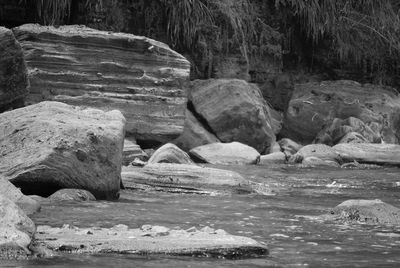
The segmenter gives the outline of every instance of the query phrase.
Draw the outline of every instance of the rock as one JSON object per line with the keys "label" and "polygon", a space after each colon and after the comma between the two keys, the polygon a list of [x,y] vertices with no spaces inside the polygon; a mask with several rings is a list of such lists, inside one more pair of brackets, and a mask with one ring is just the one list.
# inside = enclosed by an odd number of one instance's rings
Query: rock
{"label": "rock", "polygon": [[10,200],[2,195],[0,195],[0,259],[12,259],[25,258],[32,253],[27,249],[31,243],[36,228],[34,224],[18,206]]}
{"label": "rock", "polygon": [[280,140],[279,139],[278,143],[280,146],[282,151],[288,156],[296,154],[303,146],[287,138],[284,138]]}
{"label": "rock", "polygon": [[97,199],[116,199],[119,193],[125,120],[122,114],[118,111],[105,112],[95,109],[86,109],[57,102],[43,102],[38,104],[10,111],[2,114],[0,124],[0,153],[2,157],[0,163],[0,174],[17,186],[25,194],[35,194],[43,196],[47,196],[62,188],[75,188],[88,190],[94,194]]}
{"label": "rock", "polygon": [[341,162],[341,159],[338,153],[332,147],[322,144],[311,144],[303,147],[294,155],[288,160],[291,162],[298,163],[302,163],[303,160],[309,157],[315,157],[324,161]]}
{"label": "rock", "polygon": [[356,161],[362,163],[377,164],[400,165],[400,145],[392,144],[381,144],[359,143],[341,143],[343,144],[338,144],[333,147],[333,150],[335,150],[345,162],[351,162]]}
{"label": "rock", "polygon": [[61,189],[49,196],[48,199],[52,201],[96,201],[96,198],[89,191],[78,189]]}
{"label": "rock", "polygon": [[281,152],[281,147],[278,142],[274,142],[270,148],[270,154],[273,153]]}
{"label": "rock", "polygon": [[129,165],[133,160],[138,159],[142,161],[146,161],[150,158],[148,156],[135,141],[133,141],[130,139],[125,139],[124,141],[123,154],[123,165]]}
{"label": "rock", "polygon": [[220,142],[218,138],[213,134],[206,130],[196,117],[194,116],[192,112],[187,109],[186,114],[185,123],[183,132],[173,143],[183,150],[187,152],[194,148],[199,146],[217,142]]}
{"label": "rock", "polygon": [[294,92],[284,119],[284,126],[280,134],[281,135],[302,143],[311,143],[324,126],[336,118],[343,119],[351,117],[359,118],[365,124],[369,126],[376,123],[379,128],[374,130],[375,133],[380,133],[384,142],[389,143],[398,143],[400,139],[400,96],[394,89],[386,88],[381,86],[368,84],[362,85],[353,81],[338,80],[340,81],[330,81],[306,83],[296,85]]}
{"label": "rock", "polygon": [[250,238],[231,235],[222,230],[216,230],[210,233],[210,228],[202,230],[191,230],[187,231],[180,229],[171,229],[160,226],[154,226],[146,225],[140,229],[102,228],[81,228],[66,226],[62,228],[56,228],[48,226],[38,226],[38,232],[36,236],[37,242],[42,246],[58,252],[78,253],[83,254],[105,253],[109,254],[111,253],[145,255],[175,255],[197,257],[236,258],[264,256],[268,254],[267,248],[263,245]]}
{"label": "rock", "polygon": [[0,28],[0,112],[8,110],[10,108],[18,108],[23,106],[25,97],[28,95],[28,90],[29,84],[27,76],[27,70],[22,49],[20,45],[16,40],[11,30],[1,27]]}
{"label": "rock", "polygon": [[188,96],[193,105],[196,112],[203,117],[220,141],[227,143],[235,141],[246,144],[254,148],[261,153],[268,149],[275,140],[275,135],[272,127],[271,118],[271,113],[266,103],[257,87],[242,80],[234,79],[212,79],[210,80],[197,80],[193,82]]}
{"label": "rock", "polygon": [[265,82],[260,88],[263,96],[274,109],[281,111],[286,111],[290,100],[292,96],[294,88],[293,79],[289,75],[285,74],[278,74],[269,81]]}
{"label": "rock", "polygon": [[313,143],[323,143],[332,146],[340,142],[343,137],[352,132],[360,134],[366,142],[375,143],[381,143],[381,138],[379,133],[375,133],[370,127],[363,123],[359,118],[350,117],[344,120],[335,118],[332,123],[319,132]]}
{"label": "rock", "polygon": [[282,164],[286,162],[286,155],[282,152],[276,152],[266,155],[264,155],[260,156],[260,160],[258,164],[260,165],[264,165],[269,166],[267,165],[273,164],[282,163]]}
{"label": "rock", "polygon": [[342,138],[341,139],[338,143],[368,143],[368,142],[360,133],[354,132],[349,132]]}
{"label": "rock", "polygon": [[148,161],[148,164],[163,163],[168,163],[187,164],[194,164],[188,154],[183,151],[175,145],[170,143],[168,143],[157,149]]}
{"label": "rock", "polygon": [[87,106],[108,111],[116,109],[121,111],[127,120],[126,135],[135,137],[139,144],[162,144],[177,138],[183,131],[186,104],[187,100],[185,88],[189,78],[190,64],[183,56],[172,50],[165,44],[145,37],[137,36],[131,34],[100,31],[82,26],[73,25],[54,27],[27,24],[13,29],[15,35],[21,44],[26,58],[31,86],[30,102],[36,103],[43,100],[55,100],[78,106]]}
{"label": "rock", "polygon": [[331,160],[323,160],[317,157],[311,156],[303,159],[302,163],[302,167],[340,167],[339,163],[335,161]]}
{"label": "rock", "polygon": [[0,195],[1,195],[9,199],[17,205],[23,210],[25,214],[30,215],[34,213],[39,211],[41,207],[39,202],[21,193],[22,192],[7,180],[0,175]]}
{"label": "rock", "polygon": [[389,204],[385,203],[380,200],[376,199],[377,200],[349,200],[345,201],[337,206],[331,210],[329,214],[321,216],[326,220],[331,220],[338,221],[342,223],[352,224],[357,223],[372,224],[391,225],[400,226],[400,209]]}
{"label": "rock", "polygon": [[249,185],[249,182],[236,172],[226,170],[183,164],[173,164],[164,163],[160,164],[155,164],[147,165],[143,168],[131,167],[124,167],[121,174],[124,185],[126,189],[146,189],[169,192],[184,193],[196,193],[203,194],[231,192],[252,192]]}
{"label": "rock", "polygon": [[269,108],[271,120],[271,126],[273,131],[275,135],[278,135],[280,132],[282,128],[283,120],[283,116],[282,112],[277,111],[271,108]]}
{"label": "rock", "polygon": [[205,163],[225,165],[236,165],[255,164],[259,162],[260,155],[254,148],[238,142],[234,142],[230,143],[216,143],[200,146],[192,149],[189,153],[193,158]]}

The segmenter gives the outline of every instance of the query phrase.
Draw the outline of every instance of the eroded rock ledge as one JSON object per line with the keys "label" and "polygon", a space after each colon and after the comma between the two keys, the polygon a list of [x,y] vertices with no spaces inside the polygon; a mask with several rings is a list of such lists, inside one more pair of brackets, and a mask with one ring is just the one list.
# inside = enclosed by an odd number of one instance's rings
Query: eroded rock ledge
{"label": "eroded rock ledge", "polygon": [[121,111],[127,119],[127,134],[132,135],[140,142],[163,143],[172,140],[180,135],[183,130],[186,104],[186,98],[185,85],[189,78],[190,64],[186,59],[163,43],[144,37],[128,34],[99,31],[83,26],[72,25],[56,27],[41,26],[34,24],[27,24],[13,29],[15,36],[22,46],[28,67],[31,91],[28,101],[34,103],[46,100],[55,100],[74,105],[95,107],[107,111],[116,109]]}

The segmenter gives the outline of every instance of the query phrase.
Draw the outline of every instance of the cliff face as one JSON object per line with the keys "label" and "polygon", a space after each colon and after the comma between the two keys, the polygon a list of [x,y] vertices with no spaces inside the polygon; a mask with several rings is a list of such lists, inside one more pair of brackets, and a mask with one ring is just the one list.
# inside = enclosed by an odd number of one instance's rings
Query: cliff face
{"label": "cliff face", "polygon": [[28,67],[31,90],[27,103],[35,103],[45,100],[55,100],[74,105],[95,107],[106,111],[116,109],[122,111],[127,120],[127,134],[135,137],[140,142],[163,143],[178,137],[183,130],[186,102],[185,86],[189,78],[190,64],[184,57],[172,50],[165,44],[143,37],[126,34],[100,31],[82,26],[62,26],[57,28],[28,24],[13,29],[15,36],[22,46]]}

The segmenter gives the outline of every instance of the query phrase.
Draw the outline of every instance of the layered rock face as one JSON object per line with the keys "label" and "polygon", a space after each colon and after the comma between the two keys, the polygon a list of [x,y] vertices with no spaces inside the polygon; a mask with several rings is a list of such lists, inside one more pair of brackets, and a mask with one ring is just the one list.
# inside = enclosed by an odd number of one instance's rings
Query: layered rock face
{"label": "layered rock face", "polygon": [[189,93],[189,99],[193,104],[194,108],[199,115],[203,117],[221,142],[230,142],[237,141],[248,145],[256,149],[260,152],[265,151],[275,140],[275,135],[273,130],[270,110],[257,87],[242,80],[234,79],[214,79],[202,81],[198,80],[193,83]]}
{"label": "layered rock face", "polygon": [[118,197],[123,147],[125,119],[119,111],[104,112],[96,109],[86,109],[57,102],[43,102],[38,104],[25,107],[1,114],[0,126],[0,174],[17,186],[26,194],[49,195],[62,188],[75,188],[88,190],[99,199],[114,199]]}
{"label": "layered rock face", "polygon": [[28,95],[28,86],[27,69],[20,44],[16,40],[11,30],[1,27],[0,28],[0,112],[12,108],[22,106],[24,102],[24,98]]}
{"label": "layered rock face", "polygon": [[360,119],[365,125],[374,130],[375,133],[380,133],[381,139],[387,143],[398,143],[400,138],[400,96],[393,90],[374,85],[362,85],[356,82],[343,80],[341,81],[327,81],[319,83],[308,83],[296,85],[294,92],[284,119],[284,125],[281,135],[304,143],[311,143],[323,127],[323,126],[331,123],[334,118],[345,119],[352,117]]}
{"label": "layered rock face", "polygon": [[172,50],[165,44],[143,37],[120,33],[115,33],[95,30],[84,26],[61,26],[57,28],[28,24],[13,29],[15,35],[22,45],[28,66],[31,85],[31,93],[28,100],[34,103],[46,100],[55,100],[74,105],[95,107],[106,111],[117,109],[123,113],[127,120],[127,134],[135,137],[138,142],[165,143],[179,136],[183,130],[186,104],[186,97],[185,86],[189,78],[190,64],[184,57]]}

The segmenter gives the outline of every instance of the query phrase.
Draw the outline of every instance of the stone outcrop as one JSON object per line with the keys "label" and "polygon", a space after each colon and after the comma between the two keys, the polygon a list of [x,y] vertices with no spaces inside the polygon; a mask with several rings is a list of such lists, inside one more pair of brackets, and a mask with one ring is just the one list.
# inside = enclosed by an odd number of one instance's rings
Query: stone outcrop
{"label": "stone outcrop", "polygon": [[13,29],[15,35],[23,47],[29,71],[29,77],[31,84],[31,93],[28,100],[35,103],[44,100],[55,100],[74,105],[83,106],[88,106],[108,111],[116,109],[121,111],[127,119],[127,134],[135,137],[139,144],[143,142],[158,144],[168,142],[179,136],[183,131],[186,103],[186,93],[185,86],[188,81],[190,69],[190,64],[184,57],[172,50],[165,44],[148,38],[129,34],[100,31],[78,25],[62,26],[56,28],[31,24],[27,24]]}
{"label": "stone outcrop", "polygon": [[187,153],[183,151],[175,145],[170,143],[168,143],[158,148],[154,153],[148,161],[148,164],[165,163],[187,164],[193,164],[193,162]]}
{"label": "stone outcrop", "polygon": [[186,114],[185,123],[183,132],[173,143],[183,150],[187,152],[196,147],[207,144],[218,142],[220,142],[218,138],[213,134],[209,132],[193,114],[190,110],[186,109]]}
{"label": "stone outcrop", "polygon": [[38,104],[29,106],[11,111],[2,114],[0,124],[0,174],[22,190],[23,194],[49,195],[62,188],[72,188],[85,189],[91,192],[99,199],[114,199],[118,197],[120,182],[120,177],[125,120],[122,114],[118,111],[105,112],[95,109],[86,109],[57,102],[43,102]]}
{"label": "stone outcrop", "polygon": [[202,167],[196,165],[178,164],[170,164],[165,163],[161,164],[155,164],[147,165],[143,168],[131,167],[124,167],[121,174],[125,188],[130,189],[134,189],[153,190],[178,193],[184,193],[207,194],[231,192],[252,192],[248,181],[244,179],[241,175],[235,172],[226,170],[212,168]]}
{"label": "stone outcrop", "polygon": [[326,81],[319,83],[308,83],[296,85],[289,107],[285,115],[284,124],[281,135],[302,143],[311,143],[324,126],[336,118],[343,119],[351,117],[359,118],[363,122],[370,127],[374,125],[374,132],[379,133],[384,142],[389,143],[398,143],[400,136],[400,98],[398,93],[394,89],[386,88],[380,86],[367,84],[363,85],[353,81],[339,80],[341,81]]}
{"label": "stone outcrop", "polygon": [[29,215],[34,213],[40,210],[41,207],[39,202],[38,202],[30,197],[26,196],[17,188],[11,183],[0,175],[0,194],[9,199],[17,205],[23,210],[25,214]]}
{"label": "stone outcrop", "polygon": [[298,163],[302,163],[306,158],[312,157],[317,158],[323,161],[336,162],[340,163],[341,159],[339,153],[333,148],[329,146],[322,144],[312,144],[304,146],[297,153],[290,157],[290,162]]}
{"label": "stone outcrop", "polygon": [[110,228],[79,228],[66,225],[61,228],[56,228],[48,226],[38,226],[38,232],[36,236],[37,242],[41,246],[54,251],[69,253],[93,254],[98,253],[112,253],[146,255],[166,255],[200,257],[236,258],[264,256],[268,254],[268,250],[265,246],[250,238],[231,235],[220,229],[215,230],[209,227],[205,227],[199,230],[193,227],[186,230],[180,229],[172,229],[161,226],[157,226],[145,225],[137,229],[130,229],[125,225],[120,224]]}
{"label": "stone outcrop", "polygon": [[13,108],[18,108],[23,106],[25,97],[28,95],[28,84],[27,70],[22,49],[20,45],[16,40],[12,31],[3,27],[0,27],[0,112]]}
{"label": "stone outcrop", "polygon": [[254,148],[261,153],[268,149],[275,140],[275,136],[271,121],[271,114],[268,106],[263,98],[259,89],[254,85],[238,79],[213,79],[209,80],[197,80],[193,82],[189,94],[189,99],[193,104],[195,111],[204,119],[221,142],[230,142],[237,141],[248,145]]}
{"label": "stone outcrop", "polygon": [[9,199],[0,194],[0,259],[11,259],[20,258],[32,254],[28,248],[31,242],[36,229],[34,224],[18,206]]}
{"label": "stone outcrop", "polygon": [[358,223],[370,224],[389,225],[400,226],[400,209],[389,204],[385,203],[380,200],[376,199],[377,200],[349,200],[345,201],[334,208],[327,214],[320,217],[325,220],[336,221],[343,223],[351,224]]}
{"label": "stone outcrop", "polygon": [[132,141],[131,139],[125,139],[124,141],[123,154],[123,165],[128,165],[136,159],[138,159],[142,161],[147,161],[149,157],[148,156],[141,148],[137,143],[136,145],[136,141]]}
{"label": "stone outcrop", "polygon": [[335,150],[345,162],[351,162],[356,161],[362,163],[375,164],[400,165],[400,145],[392,144],[381,144],[359,143],[344,143],[342,144],[338,144],[333,147],[333,150]]}
{"label": "stone outcrop", "polygon": [[192,149],[189,153],[193,158],[194,160],[198,160],[200,162],[213,164],[228,165],[238,165],[255,164],[259,162],[260,155],[254,148],[238,142],[232,142],[230,143],[214,143],[197,147]]}
{"label": "stone outcrop", "polygon": [[50,196],[49,195],[48,200],[53,201],[95,201],[96,199],[90,192],[85,190],[79,189],[61,189],[54,193]]}

